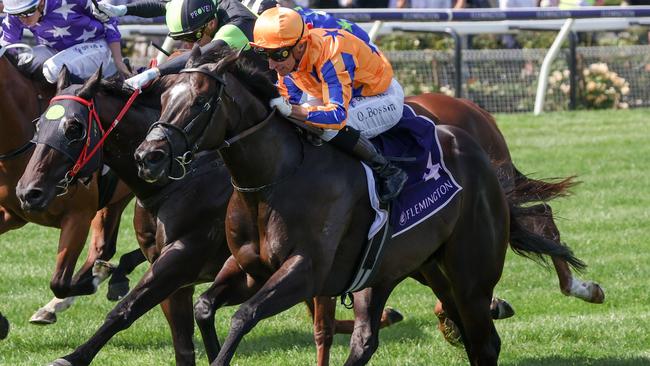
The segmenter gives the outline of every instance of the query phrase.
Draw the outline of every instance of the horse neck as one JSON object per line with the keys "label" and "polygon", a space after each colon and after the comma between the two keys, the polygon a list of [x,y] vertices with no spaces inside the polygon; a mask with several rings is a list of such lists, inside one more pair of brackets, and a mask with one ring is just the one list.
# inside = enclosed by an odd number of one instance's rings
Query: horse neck
{"label": "horse neck", "polygon": [[35,128],[32,121],[39,116],[40,109],[38,96],[40,92],[35,88],[33,83],[14,67],[6,57],[0,57],[0,131],[2,131],[0,142],[0,154],[8,152],[20,147],[30,140],[35,132]]}
{"label": "horse neck", "polygon": [[[237,185],[243,187],[258,187],[275,182],[293,173],[302,162],[302,143],[294,129],[276,113],[264,127],[227,148],[220,150],[223,159]],[[241,126],[234,131],[227,131],[228,135],[233,136],[252,126],[256,123],[240,123]],[[250,117],[255,121],[263,121],[267,116]],[[234,113],[234,115],[255,115],[252,113],[244,113],[247,109],[241,109],[242,114]]]}
{"label": "horse neck", "polygon": [[[145,137],[151,123],[157,119],[156,111],[151,108],[138,104],[137,99],[106,140],[103,149],[103,161],[125,182],[138,198],[150,197],[160,190],[160,187],[143,181],[138,177],[137,168],[134,157],[134,153],[138,145]],[[126,103],[127,99],[101,92],[95,96],[96,109],[105,132],[110,127],[119,112]]]}

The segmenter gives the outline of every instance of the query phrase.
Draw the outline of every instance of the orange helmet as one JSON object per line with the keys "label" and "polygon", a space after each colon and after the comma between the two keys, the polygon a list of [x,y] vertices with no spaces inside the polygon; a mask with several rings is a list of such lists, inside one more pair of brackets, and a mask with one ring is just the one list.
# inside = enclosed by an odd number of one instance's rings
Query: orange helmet
{"label": "orange helmet", "polygon": [[302,39],[307,37],[309,30],[300,14],[292,9],[277,6],[264,11],[258,18],[255,23],[254,30],[254,42],[249,43],[253,47],[267,49],[275,49],[294,46]]}

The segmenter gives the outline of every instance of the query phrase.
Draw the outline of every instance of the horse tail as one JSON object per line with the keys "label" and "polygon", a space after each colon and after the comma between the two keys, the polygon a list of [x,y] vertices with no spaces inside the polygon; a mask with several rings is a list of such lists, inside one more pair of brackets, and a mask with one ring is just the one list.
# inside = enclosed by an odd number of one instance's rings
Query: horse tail
{"label": "horse tail", "polygon": [[544,202],[560,197],[564,197],[570,195],[570,189],[580,183],[576,180],[576,176],[571,176],[563,178],[557,178],[552,180],[539,180],[530,178],[518,170],[514,166],[514,188],[509,194],[509,198],[518,204],[543,201]]}
{"label": "horse tail", "polygon": [[569,247],[561,243],[546,238],[527,229],[520,223],[520,219],[527,217],[548,215],[545,213],[540,213],[533,210],[528,210],[510,202],[510,246],[517,254],[535,261],[544,266],[548,266],[548,262],[544,256],[545,255],[561,259],[568,263],[571,267],[578,271],[583,271],[587,266],[583,261],[577,258]]}

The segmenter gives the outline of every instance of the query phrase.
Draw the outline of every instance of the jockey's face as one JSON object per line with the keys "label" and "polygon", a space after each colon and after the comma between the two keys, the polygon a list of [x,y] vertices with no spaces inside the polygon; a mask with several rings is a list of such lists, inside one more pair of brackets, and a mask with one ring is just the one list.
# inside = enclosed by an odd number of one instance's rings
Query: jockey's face
{"label": "jockey's face", "polygon": [[26,26],[32,26],[36,24],[40,19],[43,15],[44,1],[42,0],[33,11],[28,11],[24,13],[17,15],[22,23]]}
{"label": "jockey's face", "polygon": [[269,68],[277,72],[279,76],[285,76],[296,70],[297,67],[305,52],[306,44],[305,42],[301,42],[292,49],[289,57],[282,61],[277,61],[272,58],[268,58]]}
{"label": "jockey's face", "polygon": [[210,20],[207,24],[202,36],[202,38],[198,40],[198,42],[199,46],[203,46],[211,42],[214,36],[218,30],[218,21],[215,17],[215,19]]}

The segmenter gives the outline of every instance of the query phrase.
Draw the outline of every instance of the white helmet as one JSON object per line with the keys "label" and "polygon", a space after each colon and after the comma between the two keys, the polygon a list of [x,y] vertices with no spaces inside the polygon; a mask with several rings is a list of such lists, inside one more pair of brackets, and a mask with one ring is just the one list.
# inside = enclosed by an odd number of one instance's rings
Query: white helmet
{"label": "white helmet", "polygon": [[4,12],[15,15],[23,13],[35,7],[39,4],[40,0],[3,0],[4,8]]}

